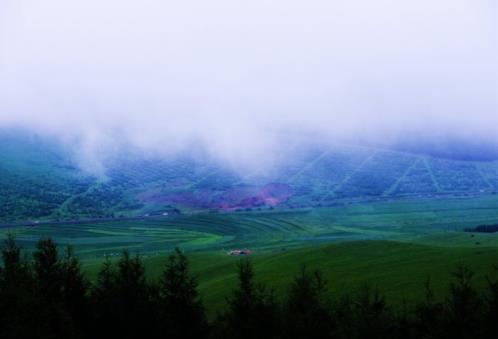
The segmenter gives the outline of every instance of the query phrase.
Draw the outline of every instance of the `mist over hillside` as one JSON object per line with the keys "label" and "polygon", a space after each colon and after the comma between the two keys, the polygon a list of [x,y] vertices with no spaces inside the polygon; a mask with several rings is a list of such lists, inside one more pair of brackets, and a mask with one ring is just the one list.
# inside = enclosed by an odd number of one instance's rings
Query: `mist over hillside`
{"label": "mist over hillside", "polygon": [[[80,157],[70,146],[62,144],[56,139],[39,136],[28,131],[3,129],[0,135],[0,170],[1,174],[0,197],[1,201],[0,220],[4,222],[40,219],[53,220],[71,220],[83,218],[101,218],[132,217],[150,214],[159,214],[174,210],[185,213],[200,211],[234,212],[255,210],[316,208],[354,202],[396,199],[408,197],[465,196],[471,195],[494,194],[498,191],[498,162],[491,157],[475,156],[475,152],[442,154],[440,149],[420,147],[411,152],[401,151],[395,147],[366,146],[359,144],[304,143],[301,139],[291,143],[264,171],[248,168],[244,171],[224,165],[201,151],[180,153],[166,157],[162,154],[150,154],[131,149],[118,153],[112,153],[98,162],[102,170],[98,175],[79,166]],[[462,149],[463,145],[455,145],[455,149]]]}
{"label": "mist over hillside", "polygon": [[106,338],[141,339],[150,338],[346,338],[351,339],[428,338],[441,339],[498,338],[498,89],[498,0],[250,0],[102,0],[0,0],[0,338]]}
{"label": "mist over hillside", "polygon": [[498,144],[493,140],[485,140],[472,136],[466,137],[455,135],[450,135],[443,137],[406,135],[395,143],[386,147],[411,153],[416,153],[431,156],[456,160],[473,161],[493,161],[498,159]]}
{"label": "mist over hillside", "polygon": [[298,1],[273,1],[271,5],[259,0],[244,4],[223,0],[202,4],[190,1],[180,3],[146,0],[145,4],[132,0],[69,2],[60,0],[36,1],[3,0],[0,6],[0,126],[26,128],[41,135],[53,137],[70,146],[80,168],[103,176],[107,159],[129,150],[167,159],[184,153],[198,153],[210,158],[220,166],[242,171],[269,171],[278,164],[276,160],[297,139],[312,143],[380,145],[425,154],[460,159],[493,159],[498,141],[498,89],[496,7],[493,1],[456,0],[404,2],[355,0],[344,2],[314,0],[305,5]]}

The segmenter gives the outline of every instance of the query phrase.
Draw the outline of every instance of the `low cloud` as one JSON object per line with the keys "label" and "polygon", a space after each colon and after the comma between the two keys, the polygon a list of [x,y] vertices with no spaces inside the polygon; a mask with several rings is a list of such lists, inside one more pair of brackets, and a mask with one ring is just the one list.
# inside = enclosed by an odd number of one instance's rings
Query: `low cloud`
{"label": "low cloud", "polygon": [[169,2],[154,0],[63,1],[5,0],[0,3],[0,126],[21,126],[72,141],[83,166],[98,169],[104,156],[128,147],[164,156],[199,149],[222,163],[235,168],[259,167],[272,161],[291,141],[316,139],[395,143],[405,135],[415,135],[419,138],[472,138],[495,144],[498,140],[497,7],[492,0],[455,0],[404,2],[388,0],[310,1],[230,1],[226,0]]}

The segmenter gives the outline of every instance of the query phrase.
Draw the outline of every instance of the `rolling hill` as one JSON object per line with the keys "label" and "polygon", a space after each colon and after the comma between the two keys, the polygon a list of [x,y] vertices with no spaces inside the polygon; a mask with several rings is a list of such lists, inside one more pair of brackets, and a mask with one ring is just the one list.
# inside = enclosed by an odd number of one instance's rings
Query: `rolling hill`
{"label": "rolling hill", "polygon": [[108,159],[106,177],[96,177],[80,170],[67,149],[55,141],[24,133],[3,131],[0,137],[0,237],[13,231],[20,245],[30,253],[40,238],[51,237],[60,245],[74,246],[89,277],[94,278],[105,256],[116,260],[124,249],[143,255],[150,279],[155,279],[161,270],[167,254],[177,246],[188,252],[194,273],[199,277],[201,293],[212,317],[221,307],[235,282],[234,265],[239,258],[226,255],[231,248],[250,248],[258,279],[267,283],[281,296],[302,263],[321,269],[330,283],[330,291],[332,298],[339,292],[355,293],[362,283],[371,282],[397,304],[419,300],[424,280],[431,275],[438,297],[443,297],[452,271],[458,263],[468,264],[476,273],[478,287],[484,287],[487,275],[493,274],[492,266],[498,262],[498,234],[482,234],[462,231],[480,225],[495,224],[498,220],[498,162],[455,160],[387,149],[339,145],[290,148],[291,156],[278,169],[264,175],[231,171],[204,159],[182,156],[167,159],[146,157],[131,153]]}
{"label": "rolling hill", "polygon": [[43,220],[48,221],[139,216],[147,214],[156,214],[176,208],[184,212],[216,211],[225,212],[273,209],[282,210],[317,207],[329,207],[350,202],[406,199],[494,195],[498,190],[498,161],[459,161],[385,149],[339,145],[326,146],[290,147],[289,155],[276,169],[264,174],[237,173],[205,159],[182,156],[167,159],[150,157],[129,153],[109,158],[105,164],[107,169],[105,177],[95,177],[80,170],[72,160],[71,154],[57,142],[24,132],[0,130],[0,222]]}

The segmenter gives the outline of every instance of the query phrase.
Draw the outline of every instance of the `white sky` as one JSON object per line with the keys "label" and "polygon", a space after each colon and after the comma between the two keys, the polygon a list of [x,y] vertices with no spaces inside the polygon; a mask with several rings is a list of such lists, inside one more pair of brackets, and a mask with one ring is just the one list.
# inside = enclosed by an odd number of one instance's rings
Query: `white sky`
{"label": "white sky", "polygon": [[98,157],[102,150],[118,149],[120,144],[131,144],[150,151],[170,153],[188,149],[192,144],[201,145],[217,159],[241,166],[257,163],[282,148],[281,136],[324,135],[332,139],[345,137],[350,138],[394,139],[408,132],[423,135],[477,135],[485,140],[498,141],[498,9],[494,0],[426,0],[410,1],[388,0],[274,0],[270,1],[204,0],[0,0],[0,126],[22,126],[76,140],[84,157]]}

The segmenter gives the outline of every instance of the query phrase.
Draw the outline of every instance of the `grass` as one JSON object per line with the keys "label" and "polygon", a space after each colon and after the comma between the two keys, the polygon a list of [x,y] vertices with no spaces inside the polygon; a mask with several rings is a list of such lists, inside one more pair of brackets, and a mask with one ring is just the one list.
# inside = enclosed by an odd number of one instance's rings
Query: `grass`
{"label": "grass", "polygon": [[[494,265],[498,264],[498,247],[483,247],[478,249],[469,247],[446,247],[387,241],[357,241],[316,246],[306,246],[298,249],[267,251],[258,251],[249,259],[254,263],[257,280],[266,284],[275,291],[278,298],[282,298],[293,278],[304,263],[311,269],[321,269],[329,283],[330,297],[335,298],[346,293],[354,295],[363,284],[368,283],[377,288],[395,305],[401,306],[403,302],[413,303],[423,297],[425,280],[430,277],[437,298],[444,298],[451,280],[451,273],[460,264],[466,265],[476,272],[475,281],[477,287],[482,290],[486,285],[486,278],[495,276]],[[207,307],[208,313],[213,316],[225,306],[226,298],[236,284],[236,264],[241,257],[231,257],[220,251],[189,253],[193,273],[198,277],[200,293]],[[149,279],[157,280],[165,264],[166,256],[144,257]],[[86,261],[85,268],[88,276],[94,280],[100,266],[99,261]]]}
{"label": "grass", "polygon": [[461,231],[466,228],[498,221],[498,195],[484,196],[437,199],[415,198],[376,201],[368,203],[347,204],[320,208],[282,211],[246,212],[226,214],[216,213],[205,213],[190,215],[146,218],[142,220],[115,221],[83,224],[45,224],[34,227],[1,228],[0,233],[14,232],[22,246],[31,249],[39,238],[49,236],[62,245],[72,245],[83,258],[92,259],[121,252],[125,248],[147,255],[156,255],[170,251],[177,245],[190,252],[226,250],[239,247],[248,247],[260,250],[272,250],[335,242],[366,240],[391,240],[440,246],[455,247],[461,246],[470,247],[498,246],[498,236],[466,233]]}
{"label": "grass", "polygon": [[[117,259],[124,248],[143,256],[150,279],[157,279],[166,260],[166,254],[178,246],[187,252],[200,283],[200,290],[211,316],[221,309],[236,282],[235,265],[239,259],[225,255],[228,249],[246,247],[252,248],[257,279],[268,284],[281,298],[301,265],[305,263],[311,268],[320,268],[329,281],[331,297],[354,292],[366,281],[377,287],[398,306],[404,301],[413,302],[421,297],[425,280],[430,276],[438,296],[443,298],[453,269],[459,264],[466,264],[476,271],[476,284],[482,289],[486,284],[486,275],[493,274],[493,265],[498,264],[498,234],[462,233],[465,228],[498,222],[498,162],[460,162],[379,149],[340,146],[330,148],[295,149],[285,165],[272,178],[242,178],[209,163],[200,163],[187,158],[165,160],[126,154],[110,163],[105,181],[85,176],[71,161],[65,150],[54,141],[44,140],[15,131],[0,131],[0,222],[142,215],[176,207],[184,211],[203,212],[190,215],[147,218],[143,220],[73,224],[45,224],[34,227],[0,228],[0,236],[14,231],[20,244],[29,252],[40,238],[49,236],[62,246],[72,245],[82,260],[88,276],[94,279],[105,255]],[[295,194],[276,209],[228,214],[208,213],[214,201],[232,188],[260,186],[270,182],[289,184]],[[209,207],[196,208],[168,203],[141,203],[135,199],[140,194],[154,189],[167,194],[190,192]]]}
{"label": "grass", "polygon": [[[411,198],[342,205],[327,208],[223,214],[213,213],[165,217],[153,217],[142,220],[67,225],[51,224],[13,229],[21,245],[30,251],[39,237],[52,236],[60,245],[72,245],[82,259],[88,276],[94,280],[105,254],[116,260],[125,248],[143,255],[149,279],[157,279],[163,267],[168,253],[177,245],[187,252],[191,260],[193,272],[199,277],[201,294],[211,317],[225,305],[225,300],[236,283],[235,264],[240,258],[227,256],[226,251],[231,248],[248,247],[254,250],[253,260],[258,280],[267,283],[281,298],[302,264],[321,269],[328,280],[332,298],[344,293],[355,293],[362,284],[368,282],[377,287],[397,306],[405,300],[412,303],[422,297],[424,281],[430,276],[437,295],[443,298],[450,280],[450,274],[458,264],[466,264],[476,271],[476,283],[479,288],[485,287],[486,275],[494,274],[493,265],[498,264],[498,235],[461,232],[463,228],[496,221],[498,217],[498,196],[484,196],[437,199]],[[1,229],[0,233],[7,233],[8,229]]]}

